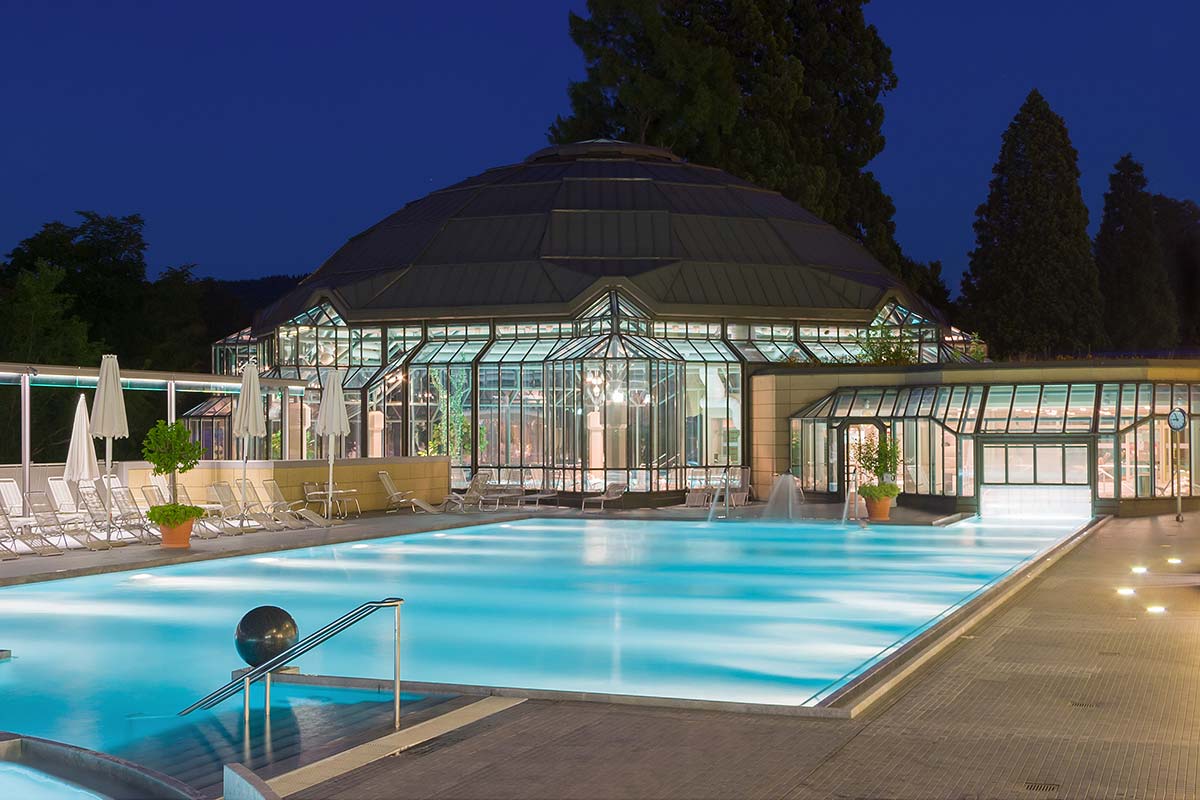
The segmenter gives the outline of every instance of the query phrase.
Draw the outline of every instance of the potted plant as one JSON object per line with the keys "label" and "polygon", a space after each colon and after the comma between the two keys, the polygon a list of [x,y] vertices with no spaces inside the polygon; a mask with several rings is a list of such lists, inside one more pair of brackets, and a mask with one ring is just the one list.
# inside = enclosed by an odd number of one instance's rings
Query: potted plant
{"label": "potted plant", "polygon": [[854,455],[861,470],[874,477],[874,482],[859,486],[859,493],[866,502],[869,520],[884,521],[890,519],[890,506],[901,491],[895,482],[895,475],[898,469],[900,453],[896,442],[893,438],[870,436],[855,444]]}
{"label": "potted plant", "polygon": [[177,503],[176,476],[191,470],[197,465],[204,452],[202,446],[192,440],[185,424],[179,421],[169,424],[160,419],[147,434],[142,445],[142,456],[152,465],[153,474],[169,476],[169,503],[150,507],[147,518],[160,527],[163,548],[187,549],[190,545],[190,537],[195,519],[203,516],[204,512],[200,507]]}

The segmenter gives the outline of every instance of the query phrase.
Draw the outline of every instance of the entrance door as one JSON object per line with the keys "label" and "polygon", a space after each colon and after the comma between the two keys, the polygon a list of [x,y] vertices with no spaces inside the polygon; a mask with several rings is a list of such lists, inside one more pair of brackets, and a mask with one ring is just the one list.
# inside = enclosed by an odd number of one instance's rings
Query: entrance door
{"label": "entrance door", "polygon": [[1040,437],[981,442],[977,473],[979,477],[979,511],[981,516],[1045,520],[1058,519],[1085,519],[1091,516],[1095,481],[1094,468],[1094,442],[1089,439]]}

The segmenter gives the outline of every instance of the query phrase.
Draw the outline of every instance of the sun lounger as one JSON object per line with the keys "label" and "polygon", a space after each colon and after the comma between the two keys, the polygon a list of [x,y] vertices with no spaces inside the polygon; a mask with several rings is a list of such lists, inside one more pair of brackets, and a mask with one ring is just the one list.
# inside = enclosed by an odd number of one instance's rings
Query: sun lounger
{"label": "sun lounger", "polygon": [[86,528],[82,520],[76,515],[59,515],[53,508],[47,495],[40,492],[29,492],[26,496],[31,511],[36,521],[36,529],[47,542],[52,538],[58,537],[64,549],[69,547],[68,540],[74,541],[79,546],[95,551],[111,549],[112,545]]}
{"label": "sun lounger", "polygon": [[69,484],[64,477],[51,477],[47,480],[50,499],[58,513],[63,514],[79,513],[86,515],[78,506]]}
{"label": "sun lounger", "polygon": [[419,507],[416,502],[416,497],[414,492],[406,490],[399,490],[395,485],[389,473],[385,470],[379,470],[377,474],[387,496],[388,512],[398,511],[406,507],[410,508],[415,513]]}
{"label": "sun lounger", "polygon": [[[31,526],[15,526],[3,508],[0,508],[0,537],[8,540],[7,551],[14,555],[18,553],[18,548],[22,546],[38,556],[49,556],[62,555],[63,550],[55,546]],[[12,559],[13,555],[7,555],[4,560]]]}
{"label": "sun lounger", "polygon": [[558,501],[558,493],[555,489],[524,494],[516,500],[518,508],[524,507],[526,505],[532,503],[535,507],[539,506],[541,501]]}
{"label": "sun lounger", "polygon": [[235,483],[235,489],[239,497],[244,495],[248,509],[256,513],[263,513],[283,527],[293,529],[304,529],[308,526],[298,517],[286,511],[276,511],[271,507],[262,503],[261,499],[254,485],[248,481],[237,479]]}
{"label": "sun lounger", "polygon": [[131,543],[122,536],[130,537],[135,541],[141,541],[136,535],[121,529],[117,523],[118,514],[114,514],[111,521],[106,507],[98,492],[94,483],[86,481],[78,483],[79,507],[89,515],[92,529],[96,531],[99,536],[102,530],[104,538],[113,546],[124,546]]}
{"label": "sun lounger", "polygon": [[[221,534],[218,528],[202,517],[194,521],[191,535],[203,539],[211,539],[216,538]],[[148,507],[165,505],[169,502],[158,484],[151,484],[140,488]],[[189,506],[191,503],[182,503]]]}
{"label": "sun lounger", "polygon": [[605,507],[605,502],[612,502],[621,499],[628,489],[628,485],[624,483],[614,483],[608,485],[602,494],[595,496],[584,498],[581,503],[581,510],[586,510],[589,503],[598,504],[599,510],[603,511]]}
{"label": "sun lounger", "polygon": [[121,528],[131,533],[141,542],[147,544],[155,544],[161,542],[161,536],[156,526],[146,519],[128,487],[112,484],[111,489],[114,506],[114,522],[118,523]]}
{"label": "sun lounger", "polygon": [[20,554],[17,549],[18,545],[17,531],[9,524],[7,516],[3,513],[3,509],[0,507],[0,561],[20,559]]}
{"label": "sun lounger", "polygon": [[463,493],[452,492],[445,497],[441,505],[442,510],[450,511],[455,510],[464,512],[471,506],[481,509],[485,490],[491,474],[485,471],[479,471],[471,479]]}
{"label": "sun lounger", "polygon": [[10,478],[0,479],[0,507],[8,515],[10,523],[17,529],[34,523],[33,517],[24,515],[24,506],[20,488],[15,480]]}
{"label": "sun lounger", "polygon": [[222,481],[211,484],[217,499],[222,504],[221,516],[226,525],[237,525],[244,528],[247,521],[252,521],[265,530],[274,531],[284,530],[284,526],[277,522],[268,515],[260,511],[253,511],[248,508],[243,508],[229,483]]}
{"label": "sun lounger", "polygon": [[192,499],[187,488],[181,484],[177,483],[176,488],[176,495],[178,503],[199,507],[205,512],[205,516],[197,519],[193,529],[193,535],[197,535],[201,538],[214,538],[221,535],[239,535],[243,532],[239,526],[226,525],[220,514],[222,506],[218,503],[202,502],[197,502]]}
{"label": "sun lounger", "polygon": [[280,486],[276,480],[272,478],[263,480],[263,486],[267,493],[269,505],[268,507],[276,511],[285,511],[294,515],[308,523],[316,527],[328,528],[337,523],[316,514],[306,506],[307,500],[287,501]]}

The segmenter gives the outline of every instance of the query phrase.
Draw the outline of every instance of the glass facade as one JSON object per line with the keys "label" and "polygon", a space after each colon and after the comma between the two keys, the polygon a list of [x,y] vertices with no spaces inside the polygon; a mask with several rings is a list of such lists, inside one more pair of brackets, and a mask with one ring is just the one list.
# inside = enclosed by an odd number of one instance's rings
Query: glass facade
{"label": "glass facade", "polygon": [[[748,368],[764,363],[858,363],[863,356],[856,343],[867,327],[844,324],[833,326],[792,321],[658,319],[621,291],[606,290],[569,319],[450,321],[350,324],[328,303],[320,304],[245,346],[257,348],[267,376],[304,381],[309,386],[289,437],[288,457],[322,458],[323,441],[311,434],[322,387],[334,369],[346,370],[343,385],[354,430],[338,456],[448,456],[458,477],[487,468],[504,484],[587,492],[620,481],[636,492],[670,491],[715,481],[727,467],[748,464],[744,406]],[[871,327],[905,339],[922,361],[959,360],[966,355],[950,346],[953,332],[913,313],[893,300],[883,304]]]}
{"label": "glass facade", "polygon": [[1178,479],[1183,496],[1200,495],[1200,454],[1190,444],[1200,433],[1200,384],[1132,382],[984,384],[838,389],[791,419],[791,466],[806,491],[835,492],[843,490],[848,437],[865,424],[895,436],[903,454],[897,482],[905,493],[973,497],[979,485],[1040,485],[1093,486],[1095,498],[1105,500],[1173,497],[1172,433],[1166,422],[1171,408],[1183,408],[1191,417],[1187,428],[1178,434]]}

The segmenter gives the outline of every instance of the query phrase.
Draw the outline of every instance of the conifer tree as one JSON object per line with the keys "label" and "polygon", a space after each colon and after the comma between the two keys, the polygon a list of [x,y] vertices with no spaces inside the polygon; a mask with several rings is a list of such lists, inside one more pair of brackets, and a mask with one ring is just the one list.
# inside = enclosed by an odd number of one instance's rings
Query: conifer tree
{"label": "conifer tree", "polygon": [[962,286],[963,304],[969,325],[982,335],[994,355],[1001,357],[1046,357],[1063,354],[1083,354],[1103,344],[1102,299],[1087,228],[1088,212],[1081,195],[1076,149],[1072,146],[1064,120],[1054,112],[1037,89],[1032,90],[1005,132],[986,200],[976,211],[976,242]]}
{"label": "conifer tree", "polygon": [[1125,351],[1159,350],[1174,347],[1178,341],[1178,321],[1176,304],[1169,284],[1155,221],[1154,207],[1142,166],[1127,153],[1117,162],[1109,179],[1109,190],[1106,194],[1102,221],[1095,242],[1095,258],[1105,302],[1104,322],[1110,344],[1114,349]]}
{"label": "conifer tree", "polygon": [[1153,198],[1155,222],[1168,280],[1176,302],[1180,341],[1182,345],[1193,348],[1200,345],[1200,207],[1192,200],[1179,200],[1156,193]]}

